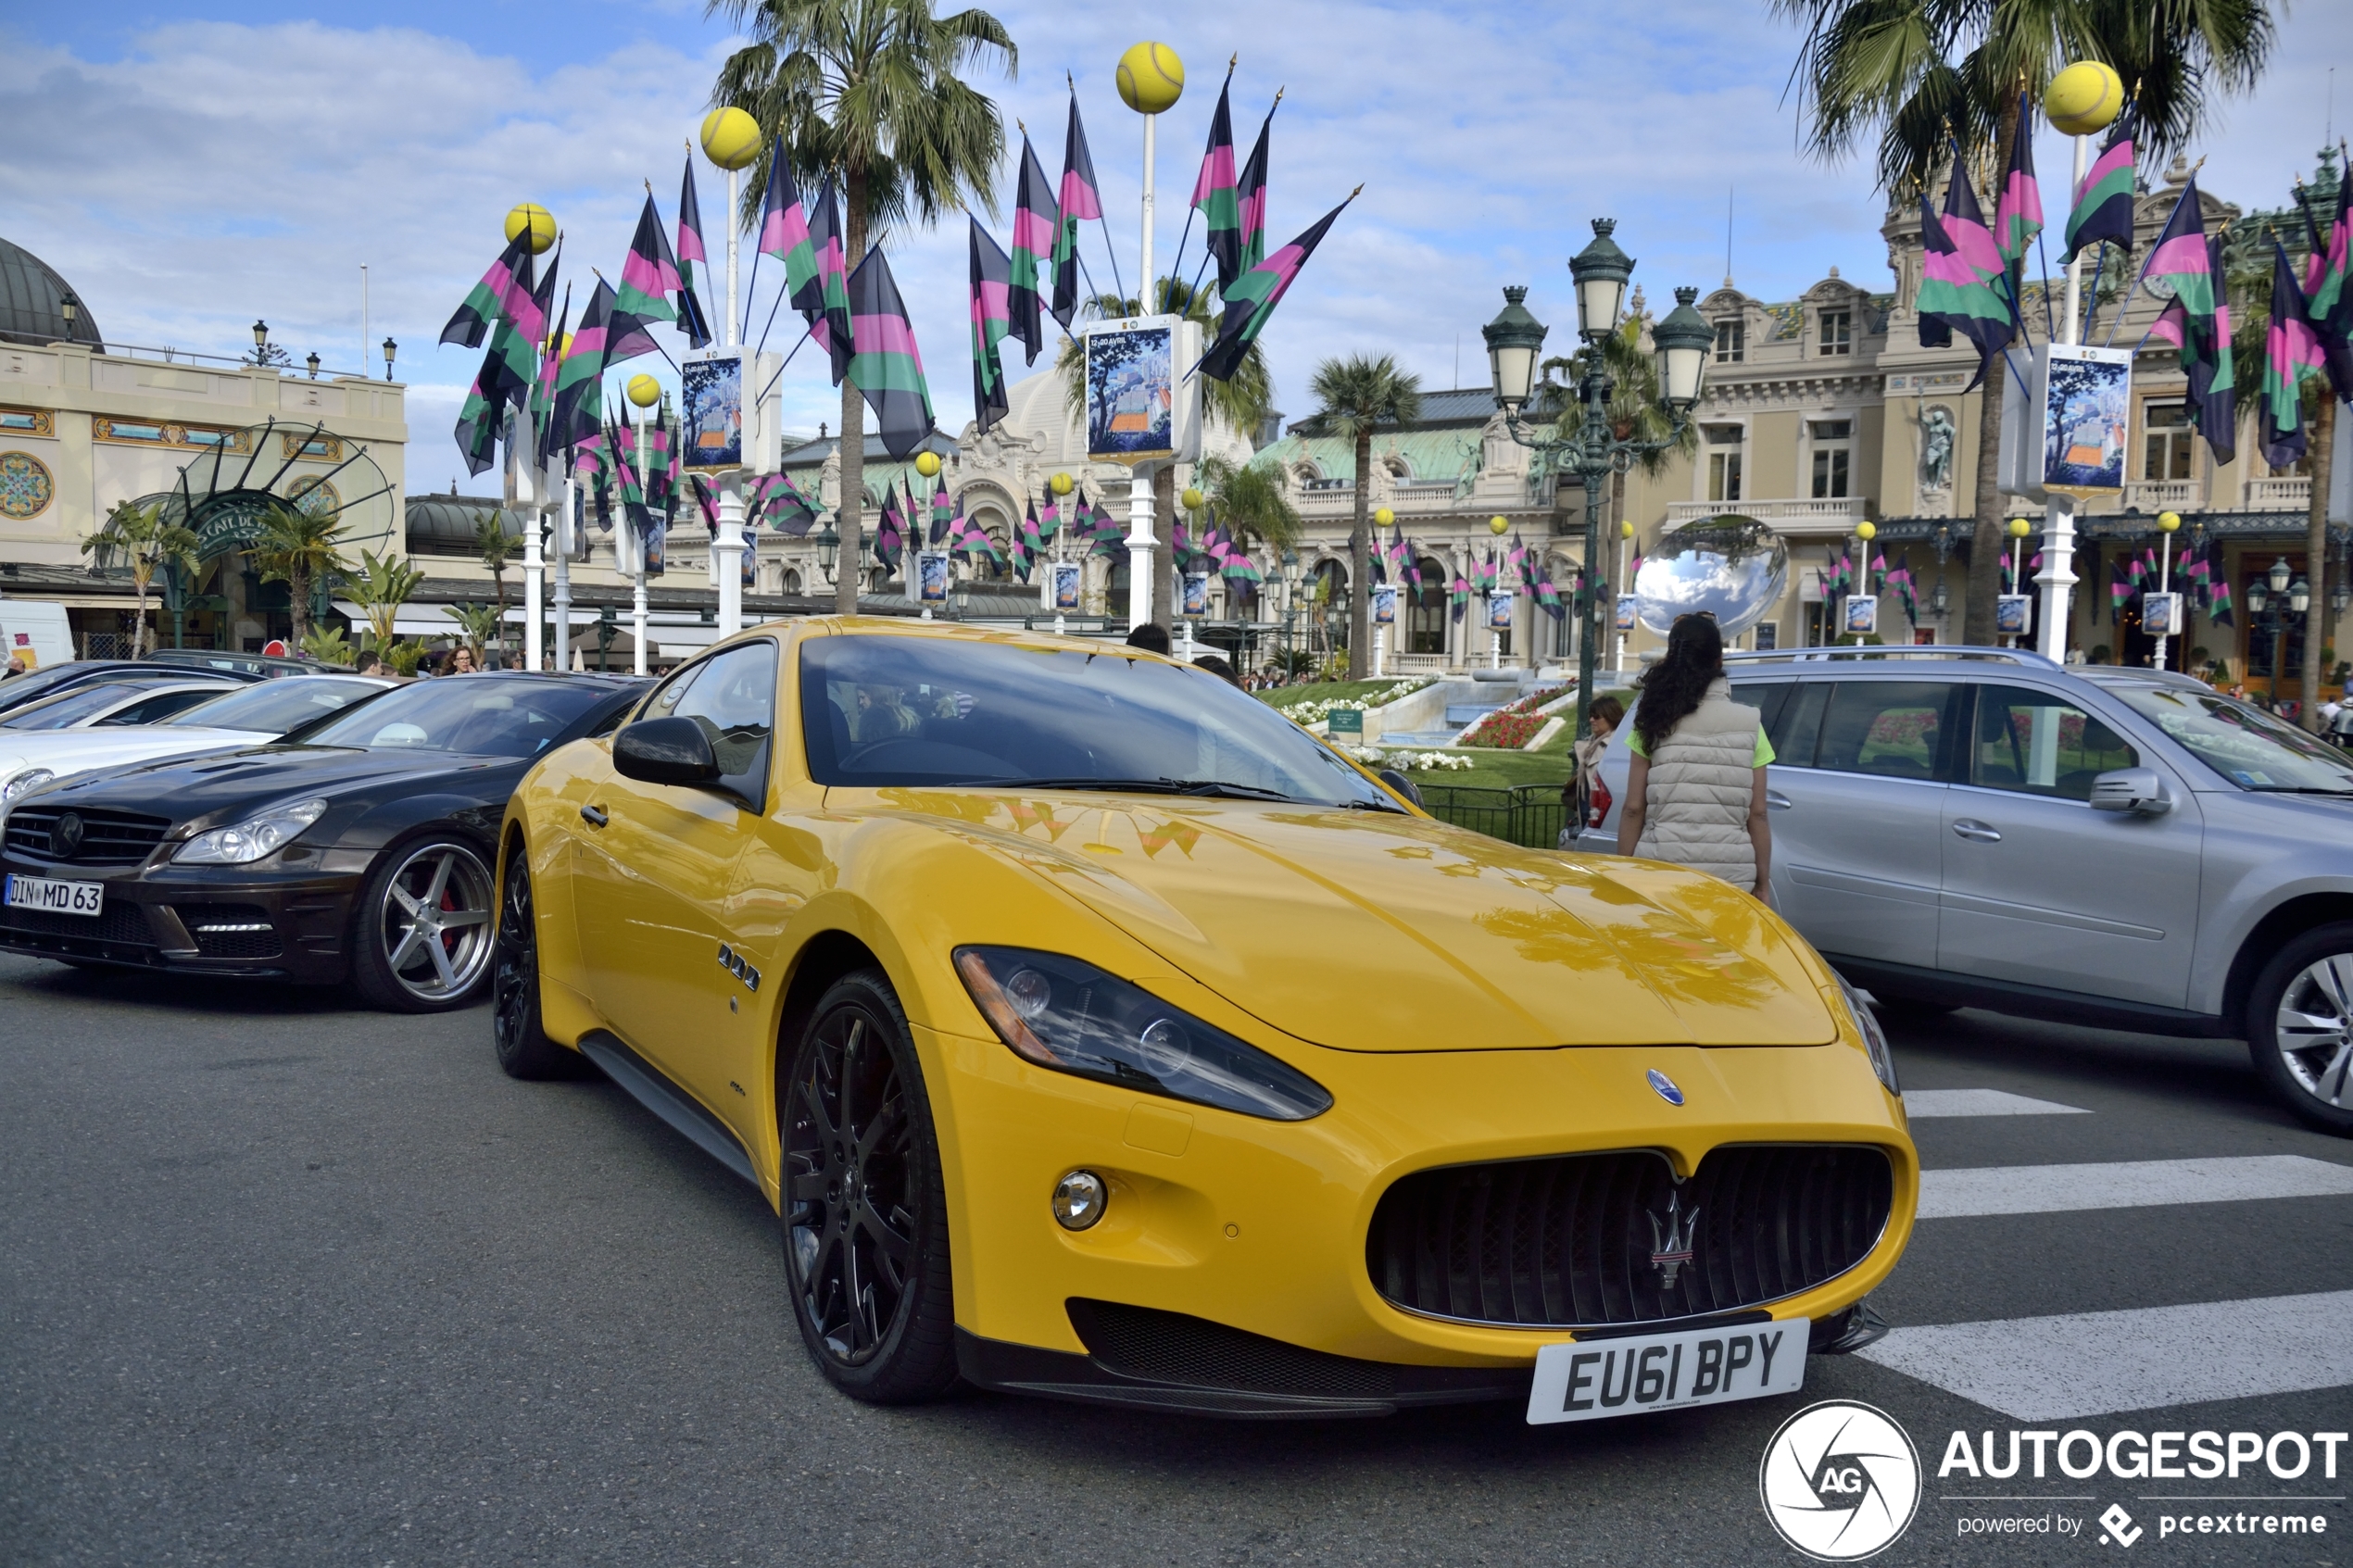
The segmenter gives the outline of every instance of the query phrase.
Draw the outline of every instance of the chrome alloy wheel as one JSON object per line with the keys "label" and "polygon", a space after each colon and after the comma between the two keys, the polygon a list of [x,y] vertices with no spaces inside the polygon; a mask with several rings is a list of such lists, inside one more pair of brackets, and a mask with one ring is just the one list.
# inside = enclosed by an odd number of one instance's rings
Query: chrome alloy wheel
{"label": "chrome alloy wheel", "polygon": [[493,881],[488,870],[471,849],[440,840],[413,850],[388,879],[377,921],[385,966],[398,985],[421,1001],[437,1002],[464,994],[477,982],[491,954]]}
{"label": "chrome alloy wheel", "polygon": [[789,1093],[785,1140],[788,1260],[803,1309],[832,1358],[847,1367],[862,1366],[875,1355],[909,1302],[914,1249],[914,1129],[893,1055],[879,1036],[888,1022],[853,1003],[819,1019]]}
{"label": "chrome alloy wheel", "polygon": [[2353,1093],[2353,952],[2326,955],[2300,971],[2286,985],[2276,1011],[2274,1032],[2282,1063],[2298,1086],[2322,1103],[2341,1110],[2348,1108],[2348,1095]]}

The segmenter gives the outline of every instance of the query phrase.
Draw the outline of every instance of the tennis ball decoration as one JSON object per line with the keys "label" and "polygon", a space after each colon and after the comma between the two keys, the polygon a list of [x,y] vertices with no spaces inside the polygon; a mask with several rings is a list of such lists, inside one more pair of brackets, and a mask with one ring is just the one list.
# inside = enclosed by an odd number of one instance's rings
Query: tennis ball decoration
{"label": "tennis ball decoration", "polygon": [[1117,89],[1124,102],[1134,111],[1150,115],[1166,111],[1176,103],[1183,90],[1185,78],[1182,61],[1172,49],[1162,44],[1150,42],[1135,44],[1121,56],[1116,71]]}
{"label": "tennis ball decoration", "polygon": [[2046,92],[2044,107],[2053,126],[2070,136],[2091,134],[2109,126],[2123,107],[2123,89],[2118,74],[2106,64],[2086,59],[2069,66],[2055,76]]}
{"label": "tennis ball decoration", "polygon": [[1051,493],[1059,496],[1069,495],[1074,488],[1074,482],[1068,472],[1057,472],[1049,480],[1049,487]]}
{"label": "tennis ball decoration", "polygon": [[1501,535],[1509,531],[1508,519],[1501,515],[1491,516],[1488,525],[1491,534]]}
{"label": "tennis ball decoration", "polygon": [[530,233],[529,249],[534,256],[544,255],[553,245],[556,235],[556,227],[550,213],[545,207],[530,203],[522,203],[513,207],[506,217],[504,224],[505,238],[510,244],[528,229]]}
{"label": "tennis ball decoration", "polygon": [[1181,506],[1188,511],[1197,511],[1205,504],[1205,497],[1198,488],[1189,486],[1182,493],[1179,498]]}
{"label": "tennis ball decoration", "polygon": [[574,340],[573,334],[567,332],[559,334],[551,332],[546,350],[560,363],[569,357]]}
{"label": "tennis ball decoration", "polygon": [[756,161],[761,149],[761,136],[759,125],[749,113],[731,106],[714,110],[706,116],[700,126],[700,144],[708,158],[719,168],[731,170],[742,169]]}
{"label": "tennis ball decoration", "polygon": [[2160,514],[2157,523],[2160,530],[2169,534],[2178,531],[2182,524],[2182,521],[2178,513],[2168,511]]}
{"label": "tennis ball decoration", "polygon": [[1394,514],[1392,509],[1387,507],[1377,508],[1372,516],[1372,520],[1376,525],[1382,527],[1390,526],[1394,521]]}
{"label": "tennis ball decoration", "polygon": [[1867,544],[1876,536],[1877,530],[1875,524],[1867,519],[1857,523],[1856,535]]}
{"label": "tennis ball decoration", "polygon": [[661,398],[661,384],[650,374],[640,373],[631,378],[624,389],[630,403],[640,408],[651,408]]}
{"label": "tennis ball decoration", "polygon": [[1636,527],[1631,520],[1622,520],[1619,525],[1619,533],[1622,539],[1630,540],[1635,536]]}
{"label": "tennis ball decoration", "polygon": [[2012,538],[2023,540],[2033,531],[2031,522],[2025,517],[2019,517],[2011,520],[2007,530]]}
{"label": "tennis ball decoration", "polygon": [[914,460],[914,468],[922,477],[934,478],[940,472],[941,462],[937,453],[927,449],[919,453]]}

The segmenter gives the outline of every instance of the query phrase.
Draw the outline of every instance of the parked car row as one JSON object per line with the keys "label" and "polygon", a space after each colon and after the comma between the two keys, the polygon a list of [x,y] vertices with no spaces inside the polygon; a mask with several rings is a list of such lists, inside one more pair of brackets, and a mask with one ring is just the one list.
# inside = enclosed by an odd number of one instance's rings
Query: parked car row
{"label": "parked car row", "polygon": [[[1868,646],[1727,656],[1734,699],[1759,708],[1776,758],[1767,771],[1775,907],[1845,976],[1890,1004],[1938,1009],[1966,1006],[2153,1033],[2246,1038],[2263,1078],[2303,1118],[2332,1132],[2353,1135],[2353,758],[2271,715],[2179,673],[2117,668],[2066,668],[2024,650]],[[1631,724],[1620,728],[1600,769],[1617,804],[1579,847],[1612,852],[1625,793]]]}

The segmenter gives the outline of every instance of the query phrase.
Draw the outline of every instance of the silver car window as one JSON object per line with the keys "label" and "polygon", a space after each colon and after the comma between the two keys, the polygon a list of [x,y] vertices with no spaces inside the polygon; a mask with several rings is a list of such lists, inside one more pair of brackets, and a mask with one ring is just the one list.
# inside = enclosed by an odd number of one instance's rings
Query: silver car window
{"label": "silver car window", "polygon": [[1990,684],[1977,687],[1977,716],[1967,782],[1978,786],[2089,801],[2094,780],[2099,773],[2138,766],[2138,754],[2105,722],[2051,693],[2020,686]]}
{"label": "silver car window", "polygon": [[2326,743],[2255,709],[2217,695],[2172,686],[2111,686],[2112,694],[2221,777],[2250,790],[2293,793],[2353,794],[2353,759]]}
{"label": "silver car window", "polygon": [[1813,764],[1818,768],[1890,777],[1926,780],[1942,777],[1941,761],[1953,688],[1949,683],[1908,681],[1840,682],[1831,696]]}

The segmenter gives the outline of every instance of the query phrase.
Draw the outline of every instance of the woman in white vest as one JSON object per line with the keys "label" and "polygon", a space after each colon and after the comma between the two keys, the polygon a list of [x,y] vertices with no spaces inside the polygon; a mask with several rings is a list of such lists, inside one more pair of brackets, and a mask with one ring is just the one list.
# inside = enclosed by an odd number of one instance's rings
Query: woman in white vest
{"label": "woman in white vest", "polygon": [[1769,902],[1770,834],[1767,813],[1766,767],[1774,757],[1757,709],[1733,703],[1723,671],[1721,633],[1711,615],[1682,616],[1671,629],[1666,654],[1643,677],[1632,724],[1628,795],[1617,827],[1617,851],[1705,871]]}

